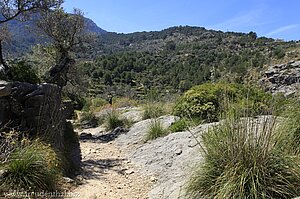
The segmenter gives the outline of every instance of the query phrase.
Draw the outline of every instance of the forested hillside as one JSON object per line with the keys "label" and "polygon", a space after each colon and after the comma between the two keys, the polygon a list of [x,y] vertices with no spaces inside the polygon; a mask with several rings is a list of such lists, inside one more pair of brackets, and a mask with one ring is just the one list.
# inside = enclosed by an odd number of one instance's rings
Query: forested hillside
{"label": "forested hillside", "polygon": [[[91,20],[85,19],[87,31],[97,33],[92,43],[84,46],[74,54],[79,62],[78,68],[81,78],[87,83],[85,87],[89,88],[89,95],[93,96],[110,92],[135,96],[146,90],[156,89],[162,92],[173,92],[184,91],[195,85],[205,82],[222,80],[234,82],[243,82],[245,77],[254,78],[249,76],[250,72],[254,76],[262,70],[264,66],[284,60],[297,59],[297,51],[299,44],[295,41],[286,42],[264,37],[257,37],[256,32],[240,33],[216,31],[198,27],[182,26],[169,28],[161,31],[141,32],[126,34],[119,34],[105,31],[97,27]],[[10,27],[13,33],[13,41],[6,52],[12,55],[21,51],[26,52],[32,57],[37,56],[38,61],[43,56],[43,65],[46,65],[45,57],[49,54],[49,47],[46,47],[47,38],[38,36],[28,31],[35,29],[32,21],[24,23],[12,21]],[[31,47],[38,43],[42,43],[47,52],[37,52],[37,48]],[[30,65],[42,65],[39,61]]]}
{"label": "forested hillside", "polygon": [[[203,28],[185,26],[187,27],[174,27],[166,29],[162,31],[150,32],[143,32],[128,34],[124,34],[108,33],[100,36],[97,44],[89,54],[89,62],[84,62],[83,67],[86,74],[93,79],[93,85],[116,85],[120,87],[127,85],[138,86],[142,86],[146,88],[153,88],[177,91],[179,90],[183,91],[194,85],[209,81],[216,81],[222,79],[228,81],[242,82],[250,69],[258,72],[263,69],[263,66],[282,60],[286,57],[290,59],[295,59],[298,43],[293,41],[286,42],[263,37],[257,37],[256,33],[252,32],[247,34],[241,33],[214,31]],[[97,94],[97,88],[95,88],[93,93]]]}

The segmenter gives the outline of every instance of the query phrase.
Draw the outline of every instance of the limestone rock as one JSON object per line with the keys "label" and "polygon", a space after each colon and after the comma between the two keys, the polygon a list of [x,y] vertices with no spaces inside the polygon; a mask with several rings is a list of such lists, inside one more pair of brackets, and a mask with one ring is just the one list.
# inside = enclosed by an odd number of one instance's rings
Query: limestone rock
{"label": "limestone rock", "polygon": [[300,84],[300,60],[296,61],[291,61],[285,64],[281,64],[270,66],[263,76],[260,80],[261,85],[266,88],[267,91],[269,91],[274,94],[277,93],[282,93],[286,96],[292,95],[298,92],[299,92]]}
{"label": "limestone rock", "polygon": [[9,96],[12,92],[12,85],[10,83],[3,81],[0,80],[0,97],[4,97]]}

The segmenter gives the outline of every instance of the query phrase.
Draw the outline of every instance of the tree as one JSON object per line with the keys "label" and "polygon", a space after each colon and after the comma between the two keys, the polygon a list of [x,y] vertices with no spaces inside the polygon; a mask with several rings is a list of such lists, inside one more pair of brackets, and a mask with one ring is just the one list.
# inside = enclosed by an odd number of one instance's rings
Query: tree
{"label": "tree", "polygon": [[25,20],[28,18],[28,14],[38,11],[43,10],[48,10],[55,7],[59,7],[63,2],[63,0],[1,0],[0,5],[0,24],[7,22],[14,19]]}
{"label": "tree", "polygon": [[11,38],[11,35],[9,31],[7,26],[1,26],[0,29],[0,70],[8,71],[8,67],[3,57],[3,51],[2,53],[3,49],[2,51],[3,48],[2,47],[4,42],[9,42]]}
{"label": "tree", "polygon": [[5,61],[3,57],[3,43],[9,41],[11,36],[9,31],[6,25],[3,25],[7,22],[11,20],[15,19],[23,21],[27,19],[28,19],[30,13],[41,11],[47,11],[52,8],[57,7],[59,7],[63,2],[63,0],[1,0],[0,3],[0,72],[3,73],[0,78],[7,78],[8,66]]}
{"label": "tree", "polygon": [[56,84],[62,88],[67,84],[67,75],[71,67],[75,65],[75,60],[70,56],[70,52],[74,51],[77,48],[84,43],[91,41],[92,36],[84,33],[84,23],[83,12],[78,9],[74,9],[73,14],[69,14],[65,13],[63,9],[59,8],[51,12],[46,12],[41,14],[41,20],[37,23],[37,27],[52,40],[54,48],[56,49],[56,63],[49,71],[49,76],[47,82]]}

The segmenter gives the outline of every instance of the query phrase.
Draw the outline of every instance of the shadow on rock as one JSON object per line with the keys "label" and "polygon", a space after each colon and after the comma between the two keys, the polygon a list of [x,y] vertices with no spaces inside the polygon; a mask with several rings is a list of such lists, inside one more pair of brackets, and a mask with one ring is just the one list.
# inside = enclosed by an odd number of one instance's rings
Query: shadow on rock
{"label": "shadow on rock", "polygon": [[117,128],[108,133],[96,136],[91,134],[92,133],[81,133],[79,139],[82,140],[88,140],[99,141],[103,143],[107,143],[112,141],[114,140],[120,135],[128,132],[128,130],[122,127],[117,127]]}

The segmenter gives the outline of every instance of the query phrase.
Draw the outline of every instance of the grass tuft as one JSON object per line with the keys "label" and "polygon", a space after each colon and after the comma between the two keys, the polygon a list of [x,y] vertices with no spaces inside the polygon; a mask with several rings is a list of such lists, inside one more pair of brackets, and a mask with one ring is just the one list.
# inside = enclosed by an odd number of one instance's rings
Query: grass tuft
{"label": "grass tuft", "polygon": [[57,179],[60,170],[59,167],[59,162],[57,158],[56,154],[53,150],[49,145],[42,144],[40,141],[36,140],[26,144],[20,144],[10,155],[8,162],[1,166],[4,172],[0,180],[1,182],[1,191],[6,188],[10,189],[30,191],[53,191],[56,189]]}
{"label": "grass tuft", "polygon": [[164,105],[160,103],[149,103],[145,105],[144,108],[143,117],[142,115],[143,120],[148,119],[157,118],[165,114],[166,112]]}
{"label": "grass tuft", "polygon": [[155,119],[151,120],[151,122],[149,130],[147,134],[146,140],[151,140],[155,139],[159,137],[165,136],[167,134],[167,130],[165,129],[164,128],[160,120],[158,119]]}
{"label": "grass tuft", "polygon": [[300,164],[299,157],[292,154],[283,149],[284,138],[278,135],[277,121],[275,117],[266,116],[255,119],[249,117],[240,119],[235,116],[228,116],[222,124],[214,127],[202,135],[202,144],[204,160],[198,167],[190,180],[187,188],[187,192],[190,198],[247,198],[251,199],[270,198],[292,198],[300,195]]}
{"label": "grass tuft", "polygon": [[118,111],[114,110],[111,110],[106,116],[106,129],[108,130],[112,130],[118,127],[122,127],[129,128],[132,126],[133,122],[132,120],[125,118],[121,117]]}

